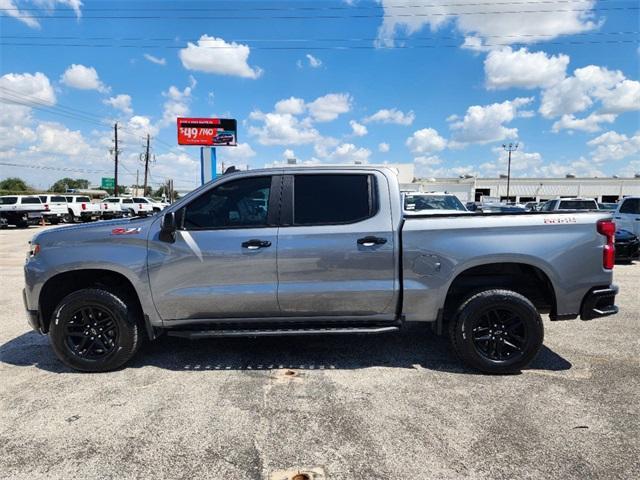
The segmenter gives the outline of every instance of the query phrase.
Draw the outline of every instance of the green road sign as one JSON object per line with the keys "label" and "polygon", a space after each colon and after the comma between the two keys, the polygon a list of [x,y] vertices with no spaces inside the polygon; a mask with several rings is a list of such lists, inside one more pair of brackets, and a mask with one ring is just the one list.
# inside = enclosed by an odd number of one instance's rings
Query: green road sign
{"label": "green road sign", "polygon": [[114,178],[102,177],[101,182],[101,188],[106,189],[113,189],[115,186],[115,180]]}

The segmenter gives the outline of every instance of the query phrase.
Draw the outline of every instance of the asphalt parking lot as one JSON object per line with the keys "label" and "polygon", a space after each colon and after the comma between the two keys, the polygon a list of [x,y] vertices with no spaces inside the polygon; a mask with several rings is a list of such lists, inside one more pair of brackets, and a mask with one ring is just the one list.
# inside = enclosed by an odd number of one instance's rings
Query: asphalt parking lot
{"label": "asphalt parking lot", "polygon": [[22,303],[22,268],[29,239],[39,228],[0,230],[0,479],[127,479],[132,478],[211,479],[256,479],[287,478],[278,471],[308,471],[314,479],[508,479],[587,478],[620,479],[638,478],[640,459],[640,263],[616,266],[615,281],[622,288],[618,300],[621,310],[617,316],[591,321],[545,322],[545,346],[530,369],[513,376],[483,376],[464,369],[442,339],[421,331],[374,337],[227,339],[198,341],[164,338],[143,347],[129,367],[109,374],[76,374],[56,360],[46,338],[28,329]]}

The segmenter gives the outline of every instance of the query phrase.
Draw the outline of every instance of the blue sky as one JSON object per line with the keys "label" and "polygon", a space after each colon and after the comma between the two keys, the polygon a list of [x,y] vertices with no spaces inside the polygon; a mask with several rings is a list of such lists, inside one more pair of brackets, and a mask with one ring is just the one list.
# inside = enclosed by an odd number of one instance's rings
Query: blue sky
{"label": "blue sky", "polygon": [[512,169],[518,176],[562,176],[568,173],[586,176],[632,175],[640,170],[639,12],[637,2],[616,0],[536,1],[403,0],[295,2],[118,2],[66,0],[0,0],[1,55],[0,64],[0,161],[21,166],[0,165],[0,177],[19,175],[40,188],[65,175],[97,180],[110,174],[112,125],[117,120],[121,126],[123,175],[126,183],[133,183],[145,134],[150,132],[156,159],[152,173],[155,184],[171,176],[182,189],[197,185],[198,147],[177,147],[175,116],[224,116],[238,119],[240,147],[218,149],[224,163],[257,167],[278,163],[291,156],[308,163],[370,162],[414,162],[419,176],[497,175],[507,171],[502,143],[520,142]]}

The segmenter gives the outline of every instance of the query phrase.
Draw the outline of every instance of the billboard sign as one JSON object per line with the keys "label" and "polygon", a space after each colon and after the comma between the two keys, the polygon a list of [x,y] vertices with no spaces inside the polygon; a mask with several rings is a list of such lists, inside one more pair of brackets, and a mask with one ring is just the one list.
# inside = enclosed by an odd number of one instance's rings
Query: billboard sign
{"label": "billboard sign", "polygon": [[115,178],[103,177],[101,179],[101,188],[104,189],[114,189],[115,187]]}
{"label": "billboard sign", "polygon": [[177,118],[178,145],[185,145],[208,146],[237,146],[237,123],[235,119],[205,118]]}

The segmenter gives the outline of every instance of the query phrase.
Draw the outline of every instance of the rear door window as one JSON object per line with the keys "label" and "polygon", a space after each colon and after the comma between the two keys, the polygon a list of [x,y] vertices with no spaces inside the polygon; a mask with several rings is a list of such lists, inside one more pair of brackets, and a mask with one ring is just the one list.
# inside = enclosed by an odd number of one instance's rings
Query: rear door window
{"label": "rear door window", "polygon": [[597,205],[595,201],[583,200],[562,200],[560,203],[559,209],[564,210],[597,210]]}
{"label": "rear door window", "polygon": [[92,200],[88,197],[77,197],[76,201],[79,202],[90,203],[91,201]]}
{"label": "rear door window", "polygon": [[623,203],[620,208],[620,213],[640,214],[640,199],[626,199]]}
{"label": "rear door window", "polygon": [[0,205],[12,205],[17,203],[17,197],[0,197]]}
{"label": "rear door window", "polygon": [[40,204],[42,203],[39,197],[34,196],[32,197],[23,197],[21,201],[22,204]]}
{"label": "rear door window", "polygon": [[375,178],[368,174],[302,174],[294,176],[293,225],[325,225],[354,223],[368,218],[376,214],[375,189]]}

